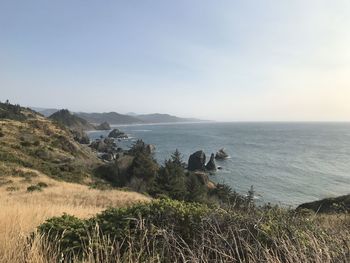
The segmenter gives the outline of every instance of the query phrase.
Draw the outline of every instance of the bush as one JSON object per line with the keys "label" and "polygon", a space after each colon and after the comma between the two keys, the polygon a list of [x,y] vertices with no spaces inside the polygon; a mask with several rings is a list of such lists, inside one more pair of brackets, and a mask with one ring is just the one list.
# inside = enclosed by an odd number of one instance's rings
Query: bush
{"label": "bush", "polygon": [[88,233],[85,221],[70,215],[65,214],[60,217],[55,217],[48,220],[44,223],[38,227],[38,231],[43,234],[47,235],[50,242],[54,243],[58,250],[61,251],[67,255],[72,254],[78,254],[82,252],[82,248],[84,243],[88,238]]}
{"label": "bush", "polygon": [[32,185],[28,187],[27,188],[27,192],[42,191],[42,188],[40,186],[36,185]]}
{"label": "bush", "polygon": [[7,187],[6,190],[7,191],[11,192],[16,191],[20,190],[19,189],[19,187],[11,186],[9,187]]}
{"label": "bush", "polygon": [[[199,204],[174,201],[167,198],[162,200],[157,200],[147,204],[140,204],[127,208],[110,208],[93,218],[86,220],[82,220],[72,216],[64,215],[61,217],[55,217],[48,220],[37,228],[40,234],[45,234],[52,243],[60,248],[64,254],[68,255],[80,253],[88,242],[91,235],[97,229],[100,236],[107,236],[115,242],[122,244],[127,239],[132,236],[133,237],[140,235],[140,224],[142,221],[142,229],[145,230],[150,237],[157,236],[157,232],[165,230],[170,232],[174,231],[186,241],[191,242],[193,237],[200,229],[200,223],[202,219],[211,210],[207,207]],[[121,249],[127,249],[128,245],[126,241]]]}

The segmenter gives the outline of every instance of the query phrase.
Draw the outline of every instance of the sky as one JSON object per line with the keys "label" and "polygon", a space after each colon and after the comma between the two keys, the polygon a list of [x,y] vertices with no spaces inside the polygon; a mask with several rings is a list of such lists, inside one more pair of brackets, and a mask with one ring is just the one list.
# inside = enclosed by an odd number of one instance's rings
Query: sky
{"label": "sky", "polygon": [[350,1],[346,0],[293,0],[288,1],[248,0],[211,0],[137,0],[120,1],[116,0],[61,0],[57,1],[39,0],[0,0],[0,101],[6,100],[23,105],[50,108],[67,108],[73,111],[104,112],[168,113],[184,117],[192,117],[222,121],[350,121]]}

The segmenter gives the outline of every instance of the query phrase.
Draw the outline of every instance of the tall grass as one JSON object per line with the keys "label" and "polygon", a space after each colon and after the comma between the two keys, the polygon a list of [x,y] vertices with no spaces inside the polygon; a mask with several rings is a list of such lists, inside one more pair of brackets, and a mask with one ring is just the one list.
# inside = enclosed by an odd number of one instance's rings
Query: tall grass
{"label": "tall grass", "polygon": [[[302,263],[306,262],[327,263],[350,262],[350,218],[347,214],[319,215],[308,213],[304,215],[290,210],[276,208],[261,210],[254,209],[242,210],[217,209],[205,216],[196,227],[196,232],[191,239],[182,238],[173,222],[168,225],[162,221],[161,227],[155,222],[148,222],[147,218],[134,218],[135,230],[120,240],[101,232],[101,227],[97,223],[94,228],[89,230],[88,237],[82,245],[83,252],[78,255],[65,255],[46,234],[38,233],[31,235],[46,219],[66,213],[82,218],[89,218],[100,212],[109,206],[125,206],[141,201],[147,201],[149,199],[139,194],[113,190],[105,191],[89,189],[85,186],[54,181],[40,176],[29,182],[18,182],[19,178],[11,178],[13,186],[20,187],[20,191],[12,192],[6,191],[6,185],[0,186],[0,262],[28,263],[75,262],[91,263],[104,262],[239,262],[275,262]],[[50,186],[41,192],[27,193],[26,186],[43,180]],[[61,237],[57,236],[56,241],[60,241]]]}
{"label": "tall grass", "polygon": [[[57,257],[57,253],[50,249],[46,241],[44,236],[36,236],[32,243],[28,243],[28,237],[36,228],[48,218],[66,213],[74,215],[80,218],[85,218],[90,217],[110,206],[114,206],[118,207],[131,205],[136,202],[141,202],[148,201],[149,198],[137,193],[113,190],[100,191],[94,189],[90,189],[86,186],[77,184],[62,182],[58,182],[43,176],[38,176],[26,182],[23,178],[10,177],[2,180],[9,183],[0,186],[0,262],[8,263],[31,262],[54,262],[53,259]],[[37,182],[44,182],[50,185],[41,192],[28,193],[26,189],[30,185],[39,183]],[[6,190],[10,187],[18,190],[13,192]]]}

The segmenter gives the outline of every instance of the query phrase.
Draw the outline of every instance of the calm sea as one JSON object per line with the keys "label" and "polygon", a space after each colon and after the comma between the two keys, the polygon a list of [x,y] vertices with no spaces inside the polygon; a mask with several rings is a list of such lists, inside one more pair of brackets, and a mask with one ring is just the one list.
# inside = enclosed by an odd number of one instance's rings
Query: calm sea
{"label": "calm sea", "polygon": [[[222,169],[210,177],[214,182],[223,182],[230,185],[235,191],[245,194],[252,184],[260,201],[294,206],[307,201],[350,193],[350,123],[198,123],[188,124],[175,124],[124,126],[119,128],[127,133],[131,138],[118,144],[125,148],[139,138],[150,144],[154,144],[157,148],[156,157],[159,162],[163,162],[165,158],[169,158],[176,148],[182,153],[186,163],[190,154],[198,150],[204,150],[207,155],[207,159],[220,148],[225,148],[230,155],[229,159],[217,163]],[[109,132],[91,132],[90,137],[96,138]]]}

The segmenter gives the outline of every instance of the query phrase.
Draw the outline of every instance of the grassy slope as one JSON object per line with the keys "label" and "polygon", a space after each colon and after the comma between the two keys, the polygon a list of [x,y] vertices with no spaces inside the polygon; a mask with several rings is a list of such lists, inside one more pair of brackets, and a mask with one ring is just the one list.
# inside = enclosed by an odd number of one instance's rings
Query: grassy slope
{"label": "grassy slope", "polygon": [[[71,133],[50,120],[38,114],[35,114],[24,109],[21,110],[28,118],[21,121],[5,119],[0,119],[0,125],[2,136],[0,139],[0,176],[9,176],[14,175],[28,177],[31,173],[36,171],[57,179],[61,179],[69,181],[81,182],[90,180],[92,168],[99,164],[100,162],[87,146],[84,146],[74,141]],[[28,168],[24,172],[23,168]]]}
{"label": "grassy slope", "polygon": [[[102,191],[89,188],[86,184],[93,182],[92,169],[101,163],[88,147],[75,142],[70,132],[59,125],[40,115],[21,107],[21,114],[14,114],[10,119],[0,118],[0,250],[0,262],[43,262],[40,254],[39,247],[33,246],[29,247],[27,238],[32,231],[49,217],[61,215],[65,213],[73,214],[82,218],[89,217],[109,206],[119,207],[150,200],[149,198],[137,193],[115,190],[108,190]],[[49,186],[40,192],[27,192],[27,186],[35,185],[41,181]],[[71,183],[78,182],[84,184]]]}
{"label": "grassy slope", "polygon": [[[36,243],[29,248],[27,237],[42,223],[48,218],[61,215],[65,213],[71,214],[83,218],[90,217],[110,206],[119,207],[123,207],[138,202],[144,202],[150,199],[138,193],[115,190],[109,190],[103,191],[91,189],[84,185],[57,181],[40,174],[30,179],[30,180],[18,177],[3,177],[1,182],[0,191],[0,262],[46,262],[41,255],[40,246]],[[44,182],[49,185],[41,192],[27,193],[26,188],[30,185],[36,184],[39,182]],[[15,191],[8,191],[10,186],[19,189]],[[38,243],[43,240],[37,240]]]}

